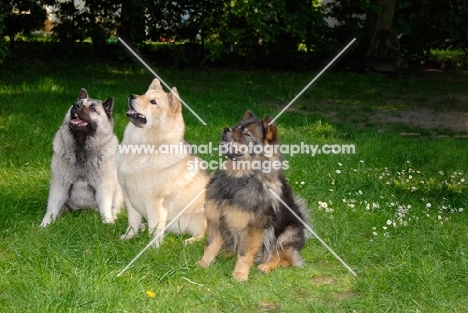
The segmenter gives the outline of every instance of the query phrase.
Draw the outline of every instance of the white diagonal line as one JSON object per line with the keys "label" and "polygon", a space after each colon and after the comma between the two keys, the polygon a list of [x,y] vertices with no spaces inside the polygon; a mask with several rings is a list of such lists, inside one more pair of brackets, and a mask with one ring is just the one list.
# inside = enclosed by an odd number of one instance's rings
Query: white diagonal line
{"label": "white diagonal line", "polygon": [[284,205],[285,205],[296,218],[314,235],[335,257],[336,258],[355,276],[357,276],[357,274],[331,249],[316,233],[312,230],[310,226],[301,219],[284,201],[271,189],[269,189],[272,194]]}
{"label": "white diagonal line", "polygon": [[281,115],[301,96],[303,92],[309,88],[328,68],[329,67],[353,44],[356,39],[355,37],[335,58],[331,61],[329,63],[309,84],[301,90],[295,98],[291,100],[289,104],[285,107],[283,109],[268,125],[270,125]]}
{"label": "white diagonal line", "polygon": [[165,82],[162,78],[158,75],[148,66],[146,62],[144,62],[142,58],[136,53],[126,44],[124,40],[119,37],[118,40],[136,57],[153,75],[160,80],[161,83],[181,101],[184,105],[194,116],[198,118],[198,119],[202,124],[206,126],[207,124],[198,116],[194,110],[179,97],[176,93],[172,91],[171,87],[167,84]]}
{"label": "white diagonal line", "polygon": [[121,272],[117,274],[117,277],[119,277],[137,260],[154,242],[163,234],[164,234],[167,229],[183,214],[198,197],[202,195],[202,194],[207,189],[202,189],[199,194],[196,195],[194,199],[189,202],[186,207],[173,218],[166,226],[163,231],[159,232],[140,252],[134,258]]}

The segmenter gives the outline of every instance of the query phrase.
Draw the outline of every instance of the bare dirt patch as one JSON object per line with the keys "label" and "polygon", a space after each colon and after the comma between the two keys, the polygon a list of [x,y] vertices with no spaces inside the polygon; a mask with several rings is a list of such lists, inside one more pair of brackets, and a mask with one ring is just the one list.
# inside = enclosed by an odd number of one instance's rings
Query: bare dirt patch
{"label": "bare dirt patch", "polygon": [[[308,104],[307,112],[326,117],[332,122],[349,124],[361,128],[370,127],[375,128],[382,132],[390,130],[406,134],[438,136],[443,135],[463,137],[467,137],[468,133],[468,71],[446,72],[432,72],[427,70],[423,73],[417,74],[413,79],[421,82],[421,88],[401,94],[394,90],[387,94],[385,88],[380,89],[381,98],[367,101],[353,101],[353,97],[339,101],[328,100]],[[466,82],[466,90],[459,88],[454,92],[447,91],[452,85],[463,86]],[[437,87],[433,89],[424,85],[430,79],[431,85]],[[306,112],[296,106],[296,108],[291,107],[292,110]]]}
{"label": "bare dirt patch", "polygon": [[325,276],[317,276],[312,279],[314,286],[318,287],[326,285],[328,285],[336,283],[336,281],[334,278]]}
{"label": "bare dirt patch", "polygon": [[435,112],[429,109],[422,108],[417,110],[407,110],[400,112],[400,116],[395,116],[388,114],[384,114],[382,113],[373,115],[372,117],[375,121],[383,124],[392,123],[403,123],[411,126],[415,126],[430,130],[450,129],[456,132],[468,132],[468,112],[449,110],[442,112]]}
{"label": "bare dirt patch", "polygon": [[458,134],[468,134],[468,94],[463,96],[458,96],[461,102],[465,103],[465,109],[457,105],[456,107],[436,108],[430,106],[424,107],[419,106],[410,108],[403,107],[399,108],[373,110],[357,107],[350,107],[337,104],[321,105],[313,111],[328,118],[333,122],[338,122],[352,124],[358,127],[366,127],[370,126],[377,127],[379,131],[385,131],[394,128],[395,125],[402,124],[407,125],[408,129],[415,128],[421,128],[426,130],[433,134],[440,134],[447,130],[451,131]]}

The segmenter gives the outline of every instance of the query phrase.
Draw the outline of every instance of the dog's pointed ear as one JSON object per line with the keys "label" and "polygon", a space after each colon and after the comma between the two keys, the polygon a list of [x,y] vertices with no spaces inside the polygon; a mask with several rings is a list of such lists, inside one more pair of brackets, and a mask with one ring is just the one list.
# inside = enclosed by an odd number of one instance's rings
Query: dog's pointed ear
{"label": "dog's pointed ear", "polygon": [[103,102],[103,106],[107,116],[110,120],[112,117],[112,115],[114,107],[114,98],[112,97]]}
{"label": "dog's pointed ear", "polygon": [[148,88],[148,91],[153,90],[162,90],[161,84],[159,80],[155,78],[154,80],[153,78],[153,80]]}
{"label": "dog's pointed ear", "polygon": [[275,123],[270,124],[272,120],[270,117],[271,116],[268,116],[264,118],[262,122],[264,130],[265,130],[265,139],[269,144],[276,143],[278,140],[277,131],[277,127]]}
{"label": "dog's pointed ear", "polygon": [[81,100],[84,99],[89,98],[88,95],[88,93],[86,89],[82,88],[79,93],[78,96],[77,100]]}
{"label": "dog's pointed ear", "polygon": [[168,100],[169,106],[171,109],[171,111],[175,113],[181,111],[182,108],[180,98],[176,87],[173,87],[171,91],[168,94]]}
{"label": "dog's pointed ear", "polygon": [[254,118],[255,117],[252,111],[250,110],[248,110],[244,113],[243,118],[244,119]]}

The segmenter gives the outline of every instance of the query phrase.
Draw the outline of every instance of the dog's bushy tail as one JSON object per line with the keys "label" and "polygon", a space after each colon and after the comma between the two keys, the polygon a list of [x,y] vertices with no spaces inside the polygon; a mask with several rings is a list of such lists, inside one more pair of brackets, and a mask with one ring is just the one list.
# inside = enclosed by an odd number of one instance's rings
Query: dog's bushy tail
{"label": "dog's bushy tail", "polygon": [[[307,226],[311,227],[310,216],[310,214],[307,208],[307,204],[305,200],[304,199],[300,197],[295,195],[294,197],[294,201],[297,207],[300,217],[302,218],[301,225],[303,228],[304,238],[307,239],[309,238],[309,233],[305,225],[302,224],[303,221]],[[293,254],[292,265],[296,267],[300,267],[303,265],[303,261],[300,255],[298,250],[295,250]]]}
{"label": "dog's bushy tail", "polygon": [[[311,221],[311,214],[307,208],[307,204],[305,200],[302,198],[298,196],[294,196],[294,201],[297,206],[298,210],[301,215],[303,220],[308,226],[312,228]],[[306,239],[309,238],[309,233],[307,230],[305,226],[304,227],[305,235]]]}

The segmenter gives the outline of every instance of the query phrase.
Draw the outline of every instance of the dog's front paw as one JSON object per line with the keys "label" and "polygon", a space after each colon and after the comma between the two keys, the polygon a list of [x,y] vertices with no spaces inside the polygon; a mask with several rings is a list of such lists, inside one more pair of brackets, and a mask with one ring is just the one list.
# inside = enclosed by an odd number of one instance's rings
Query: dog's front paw
{"label": "dog's front paw", "polygon": [[150,234],[151,241],[150,243],[153,248],[157,249],[162,245],[163,241],[163,239],[164,233],[160,232],[158,234],[152,235],[151,236],[151,231]]}
{"label": "dog's front paw", "polygon": [[194,243],[197,239],[193,237],[189,238],[185,240],[184,241],[184,246],[186,246],[186,245]]}
{"label": "dog's front paw", "polygon": [[276,267],[272,265],[267,263],[263,263],[265,264],[260,264],[258,267],[259,271],[261,271],[261,272],[266,274],[274,270],[275,268]]}
{"label": "dog's front paw", "polygon": [[41,225],[38,226],[42,227],[46,227],[49,226],[53,219],[52,220],[52,215],[48,215],[46,214],[42,220]]}
{"label": "dog's front paw", "polygon": [[213,260],[210,260],[204,257],[203,257],[195,264],[203,268],[207,268],[211,265],[212,261]]}
{"label": "dog's front paw", "polygon": [[243,281],[247,281],[248,279],[249,274],[248,272],[234,271],[232,274],[233,279],[240,282]]}
{"label": "dog's front paw", "polygon": [[45,219],[41,222],[40,227],[46,227],[52,222],[49,220],[45,220]]}
{"label": "dog's front paw", "polygon": [[113,216],[108,217],[110,216],[105,217],[107,216],[103,216],[102,219],[102,223],[107,224],[114,224],[115,220]]}
{"label": "dog's front paw", "polygon": [[152,243],[152,247],[156,249],[159,249],[162,243],[159,239],[158,237],[157,239],[153,239]]}
{"label": "dog's front paw", "polygon": [[126,233],[121,236],[120,239],[123,240],[129,240],[135,237],[135,236],[139,233],[132,228],[133,227],[128,227]]}
{"label": "dog's front paw", "polygon": [[123,240],[129,240],[133,239],[136,235],[132,234],[124,233],[126,234],[121,235],[120,239]]}
{"label": "dog's front paw", "polygon": [[202,236],[194,236],[189,238],[185,240],[184,241],[184,246],[185,246],[189,244],[195,243],[195,242],[200,240],[204,237]]}

